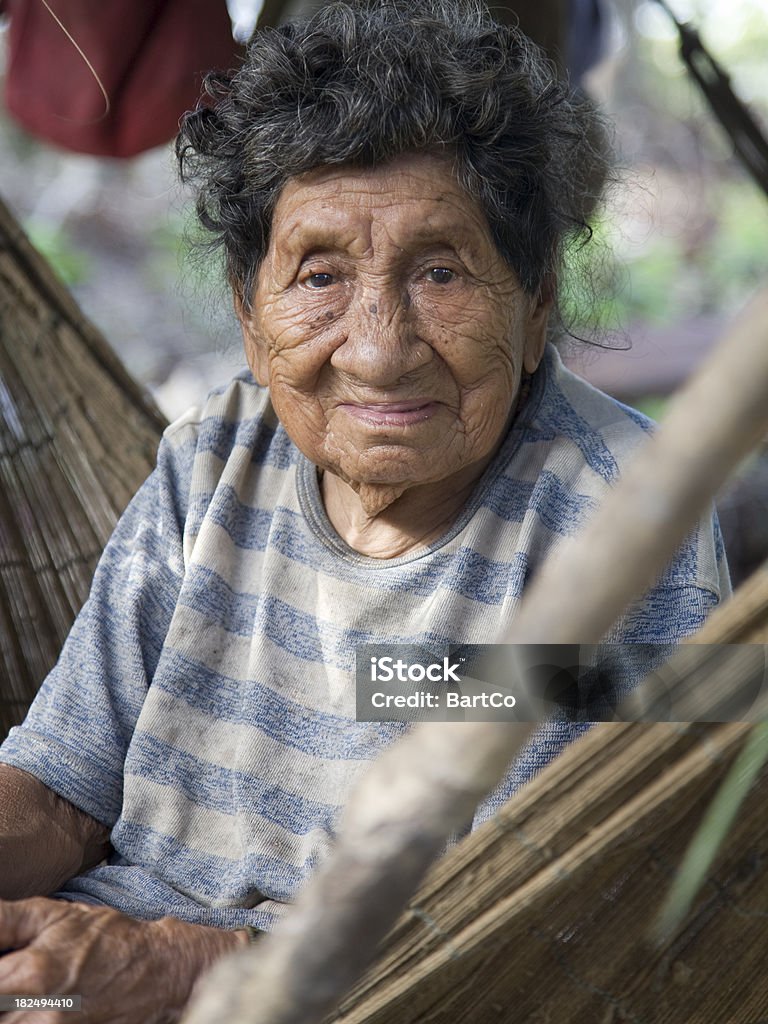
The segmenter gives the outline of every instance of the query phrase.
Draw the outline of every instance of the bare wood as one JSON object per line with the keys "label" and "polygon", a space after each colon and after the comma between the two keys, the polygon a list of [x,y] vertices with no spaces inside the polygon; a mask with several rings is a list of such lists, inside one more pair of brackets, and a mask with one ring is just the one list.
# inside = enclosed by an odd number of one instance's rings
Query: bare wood
{"label": "bare wood", "polygon": [[623,809],[629,800],[695,746],[702,730],[692,726],[679,729],[621,724],[597,728],[568,750],[485,824],[434,866],[389,936],[375,967],[339,1007],[340,1019],[358,1022],[406,994],[413,996],[419,980],[441,972],[456,952],[474,921],[490,914],[566,858],[571,848],[588,833],[594,833]]}
{"label": "bare wood", "polygon": [[[526,734],[520,728],[490,723],[463,723],[460,729],[431,724],[419,726],[377,762],[354,795],[345,815],[338,849],[301,894],[296,906],[254,957],[221,964],[185,1019],[187,1024],[247,1024],[307,1024],[319,1020],[364,965],[443,840],[483,796],[521,746]],[[559,549],[527,592],[506,642],[563,643],[597,642],[630,601],[649,588],[728,473],[768,429],[768,289],[759,293],[700,371],[675,399],[656,437],[644,448],[580,536]]]}

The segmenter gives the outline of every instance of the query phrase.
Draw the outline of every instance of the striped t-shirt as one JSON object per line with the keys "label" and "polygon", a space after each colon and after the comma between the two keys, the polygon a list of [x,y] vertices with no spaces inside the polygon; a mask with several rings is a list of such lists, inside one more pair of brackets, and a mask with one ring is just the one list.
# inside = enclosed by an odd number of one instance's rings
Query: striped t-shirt
{"label": "striped t-shirt", "polygon": [[[360,643],[408,643],[429,646],[492,643],[513,615],[528,577],[561,539],[582,524],[649,429],[649,422],[568,372],[551,346],[531,383],[528,399],[457,521],[440,540],[417,552],[384,561],[359,554],[341,540],[325,516],[315,468],[295,447],[275,417],[267,393],[245,372],[165,431],[155,471],[134,498],[104,552],[88,602],[22,726],[12,730],[0,751],[0,759],[25,770],[111,829],[112,854],[107,862],[69,881],[55,896],[110,905],[146,920],[169,914],[189,921],[232,928],[248,924],[266,928],[326,854],[347,793],[371,761],[406,726],[355,721],[354,651]],[[718,530],[708,518],[692,533],[655,588],[624,617],[610,639],[632,642],[671,642],[695,630],[729,587]],[[541,727],[494,794],[478,809],[476,824],[555,755],[583,726],[553,722]]]}

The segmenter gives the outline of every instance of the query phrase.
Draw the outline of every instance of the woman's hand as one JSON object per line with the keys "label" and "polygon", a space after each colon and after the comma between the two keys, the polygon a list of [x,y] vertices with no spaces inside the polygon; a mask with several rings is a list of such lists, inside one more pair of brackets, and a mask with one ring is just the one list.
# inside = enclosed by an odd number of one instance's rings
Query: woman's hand
{"label": "woman's hand", "polygon": [[[79,1024],[169,1024],[179,1019],[198,977],[221,956],[248,942],[245,933],[224,931],[167,918],[149,922],[137,920],[110,908],[40,897],[13,901],[0,901],[0,950],[7,951],[0,958],[0,994],[32,996],[82,995],[82,1011],[77,1017]],[[69,1011],[24,1009],[0,1014],[3,1024],[71,1024],[73,1018]]]}

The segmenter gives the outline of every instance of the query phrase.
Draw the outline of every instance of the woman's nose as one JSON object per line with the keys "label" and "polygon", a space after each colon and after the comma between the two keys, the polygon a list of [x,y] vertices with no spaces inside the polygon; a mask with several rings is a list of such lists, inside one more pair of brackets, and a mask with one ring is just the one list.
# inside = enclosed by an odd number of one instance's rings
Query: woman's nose
{"label": "woman's nose", "polygon": [[344,343],[336,349],[331,359],[333,367],[356,378],[361,382],[381,387],[392,385],[430,361],[433,354],[429,345],[419,337],[408,294],[388,295],[366,290],[348,311]]}

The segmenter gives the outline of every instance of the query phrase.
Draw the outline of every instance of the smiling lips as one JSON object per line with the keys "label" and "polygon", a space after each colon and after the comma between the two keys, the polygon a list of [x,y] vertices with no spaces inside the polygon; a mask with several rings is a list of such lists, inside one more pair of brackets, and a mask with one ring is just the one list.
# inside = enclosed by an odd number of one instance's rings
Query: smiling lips
{"label": "smiling lips", "polygon": [[439,403],[422,399],[408,401],[373,403],[344,403],[339,407],[355,419],[373,427],[403,427],[423,422],[431,418],[438,411]]}

